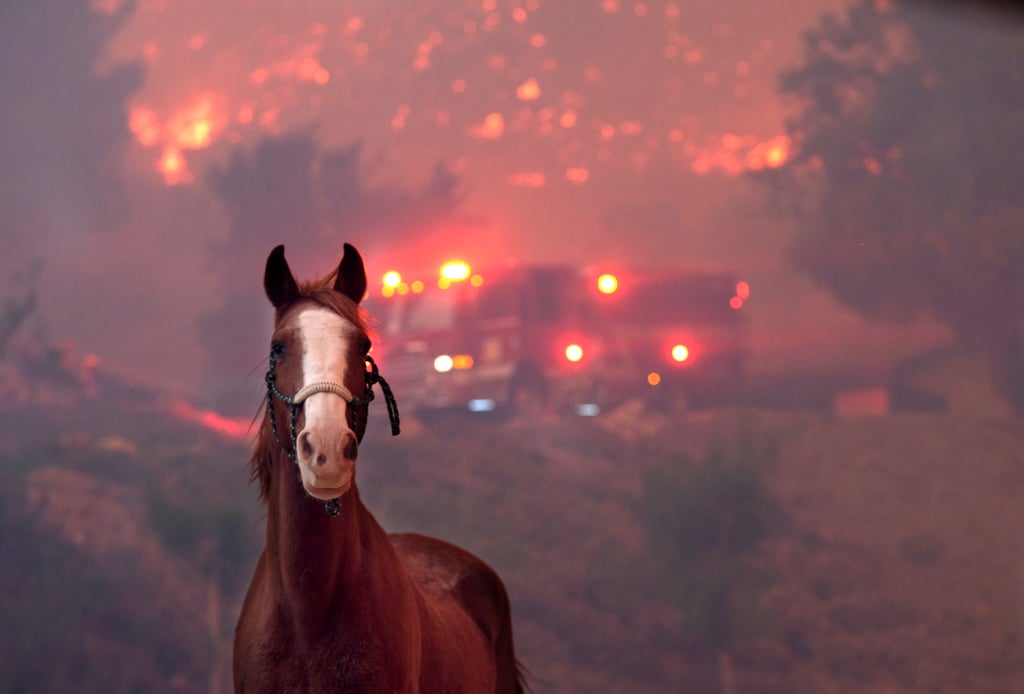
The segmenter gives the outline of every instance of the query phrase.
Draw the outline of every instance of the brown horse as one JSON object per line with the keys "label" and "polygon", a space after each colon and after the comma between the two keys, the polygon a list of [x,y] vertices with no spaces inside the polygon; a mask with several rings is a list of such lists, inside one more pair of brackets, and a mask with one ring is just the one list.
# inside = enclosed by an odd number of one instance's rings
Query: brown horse
{"label": "brown horse", "polygon": [[234,679],[236,692],[485,693],[523,692],[524,686],[513,652],[510,607],[504,586],[495,572],[476,556],[443,541],[413,534],[387,535],[360,500],[354,477],[357,456],[375,383],[382,386],[395,434],[399,422],[392,395],[372,362],[367,327],[359,307],[367,286],[363,260],[347,243],[337,271],[318,281],[299,285],[292,276],[280,245],[268,257],[264,281],[266,293],[276,310],[267,381],[266,417],[261,426],[252,465],[267,510],[266,545],[259,559],[235,630]]}

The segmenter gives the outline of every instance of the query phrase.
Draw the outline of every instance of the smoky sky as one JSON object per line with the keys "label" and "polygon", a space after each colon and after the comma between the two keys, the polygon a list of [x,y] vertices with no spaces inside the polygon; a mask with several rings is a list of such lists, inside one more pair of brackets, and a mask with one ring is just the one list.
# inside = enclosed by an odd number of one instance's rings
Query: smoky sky
{"label": "smoky sky", "polygon": [[25,264],[30,257],[55,256],[55,245],[89,237],[114,224],[124,213],[128,203],[118,185],[118,152],[130,144],[130,136],[124,127],[124,111],[129,96],[143,84],[142,67],[128,63],[99,76],[93,67],[125,15],[97,16],[83,3],[66,3],[55,0],[15,1],[0,9],[4,39],[0,44],[0,89],[4,105],[4,128],[0,129],[0,203],[4,212],[5,252],[0,262],[6,273]]}
{"label": "smoky sky", "polygon": [[768,214],[742,172],[783,134],[787,106],[777,93],[778,74],[800,58],[801,34],[825,12],[843,10],[845,0],[788,0],[782,3],[601,1],[508,3],[468,0],[429,2],[152,2],[17,0],[0,8],[0,82],[6,126],[0,133],[0,202],[4,215],[4,273],[41,257],[39,324],[51,340],[71,340],[121,377],[194,395],[231,391],[230,382],[256,389],[268,317],[260,283],[267,251],[283,242],[298,276],[331,270],[346,240],[362,249],[372,278],[403,253],[433,260],[453,252],[491,254],[488,259],[728,268],[752,281],[756,322],[773,312],[791,327],[808,317],[848,320],[781,263],[787,228]]}
{"label": "smoky sky", "polygon": [[202,376],[210,405],[226,411],[252,402],[259,393],[262,374],[256,368],[264,357],[270,310],[261,286],[255,281],[271,247],[284,243],[289,262],[298,278],[321,276],[336,266],[343,242],[352,242],[372,257],[373,252],[428,232],[432,227],[457,219],[459,181],[439,163],[430,179],[420,189],[412,190],[369,182],[364,174],[362,146],[358,143],[335,149],[321,147],[312,131],[305,129],[285,136],[262,138],[251,151],[236,151],[225,165],[214,168],[205,182],[228,213],[228,237],[209,246],[209,267],[225,280],[219,305],[198,317],[199,337],[208,354]]}

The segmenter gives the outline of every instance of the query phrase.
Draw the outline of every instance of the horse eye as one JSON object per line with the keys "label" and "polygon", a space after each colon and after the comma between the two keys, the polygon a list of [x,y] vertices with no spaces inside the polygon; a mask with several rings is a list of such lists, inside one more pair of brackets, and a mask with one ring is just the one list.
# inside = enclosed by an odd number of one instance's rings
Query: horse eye
{"label": "horse eye", "polygon": [[285,346],[283,342],[279,341],[273,341],[271,348],[272,353],[276,356],[279,357],[283,355],[285,351]]}
{"label": "horse eye", "polygon": [[361,345],[361,352],[363,355],[367,355],[372,347],[372,342],[368,339],[364,339]]}

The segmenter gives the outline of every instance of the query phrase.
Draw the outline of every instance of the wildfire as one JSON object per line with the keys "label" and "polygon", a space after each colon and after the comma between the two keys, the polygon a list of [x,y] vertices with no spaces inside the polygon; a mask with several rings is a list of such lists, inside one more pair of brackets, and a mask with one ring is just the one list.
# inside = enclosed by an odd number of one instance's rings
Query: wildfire
{"label": "wildfire", "polygon": [[579,185],[585,183],[589,178],[589,172],[586,168],[578,167],[570,167],[565,170],[565,178],[572,183]]}
{"label": "wildfire", "polygon": [[173,146],[165,147],[161,156],[157,163],[156,168],[163,176],[164,180],[167,185],[176,185],[182,183],[192,182],[193,178],[187,167],[186,163],[180,149]]}
{"label": "wildfire", "polygon": [[778,168],[785,164],[790,154],[791,141],[788,136],[780,135],[760,142],[752,135],[740,136],[730,132],[722,136],[717,146],[700,149],[690,144],[685,151],[691,158],[691,170],[699,174],[708,174],[716,171],[732,175],[769,168]]}
{"label": "wildfire", "polygon": [[530,101],[538,99],[540,97],[541,93],[540,87],[536,79],[530,78],[518,86],[516,92],[518,98],[523,101]]}
{"label": "wildfire", "polygon": [[184,421],[198,424],[209,430],[231,439],[243,439],[249,435],[251,424],[247,419],[227,417],[211,410],[205,410],[196,408],[185,400],[177,399],[172,402],[170,406],[171,413],[176,417]]}
{"label": "wildfire", "polygon": [[480,139],[497,139],[501,137],[505,129],[505,120],[501,113],[497,112],[492,112],[486,116],[482,123],[471,128],[469,133],[474,137]]}
{"label": "wildfire", "polygon": [[173,113],[163,121],[154,109],[144,106],[134,106],[129,113],[129,127],[141,146],[148,148],[162,146],[161,154],[154,166],[161,173],[166,184],[171,185],[190,182],[193,178],[184,155],[184,150],[199,150],[209,147],[217,134],[225,128],[228,120],[217,105],[217,100],[212,93],[204,93],[191,103]]}
{"label": "wildfire", "polygon": [[510,185],[519,187],[540,188],[545,186],[547,180],[544,172],[520,172],[511,175],[508,180]]}
{"label": "wildfire", "polygon": [[[450,2],[442,13],[431,2],[416,9],[401,23],[372,3],[359,15],[343,7],[302,11],[282,24],[269,24],[259,10],[241,19],[235,31],[166,21],[173,10],[165,3],[140,3],[116,53],[119,59],[143,59],[147,69],[147,85],[127,114],[131,132],[142,147],[153,150],[154,165],[169,186],[194,180],[191,152],[210,147],[219,140],[239,141],[255,133],[276,133],[311,122],[341,122],[380,149],[428,124],[437,128],[436,146],[472,168],[481,156],[492,162],[497,146],[482,156],[474,141],[488,141],[522,155],[515,168],[530,160],[531,175],[502,171],[506,184],[521,187],[579,183],[611,165],[639,172],[666,155],[683,171],[734,174],[783,166],[791,156],[789,138],[764,132],[749,118],[725,118],[739,134],[723,133],[693,106],[701,90],[743,100],[756,91],[752,83],[771,68],[772,40],[725,46],[732,29],[723,24],[712,37],[682,32],[680,3],[598,0],[568,26],[541,11],[542,0],[521,0],[508,7],[496,0]],[[632,20],[618,23],[623,47],[652,46],[659,60],[628,70],[603,57],[574,54],[567,33],[590,21],[604,22],[607,14]],[[96,12],[109,12],[124,0],[90,0]],[[573,161],[588,161],[593,170],[572,167]],[[616,93],[632,94],[629,103],[616,101]],[[186,65],[195,79],[182,80]],[[391,113],[380,113],[381,96]],[[636,107],[649,101],[655,108]]]}
{"label": "wildfire", "polygon": [[791,139],[783,134],[758,144],[749,151],[746,156],[747,168],[754,170],[766,168],[777,168],[782,166],[789,158]]}

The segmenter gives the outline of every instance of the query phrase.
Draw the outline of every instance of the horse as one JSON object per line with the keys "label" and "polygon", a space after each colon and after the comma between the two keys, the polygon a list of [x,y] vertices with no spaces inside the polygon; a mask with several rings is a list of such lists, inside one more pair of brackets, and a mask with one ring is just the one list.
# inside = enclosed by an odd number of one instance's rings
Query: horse
{"label": "horse", "polygon": [[450,543],[417,534],[387,534],[360,500],[354,474],[375,384],[381,386],[395,435],[400,427],[395,399],[369,353],[371,344],[366,315],[360,305],[367,288],[365,266],[357,250],[347,243],[337,269],[321,279],[300,284],[294,278],[280,245],[267,258],[263,286],[275,312],[262,418],[252,459],[252,475],[266,509],[266,538],[236,625],[233,654],[235,692],[310,692],[510,694],[526,690],[525,676],[514,655],[509,597],[500,578],[483,560]]}

